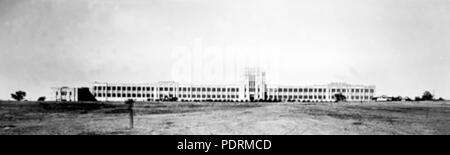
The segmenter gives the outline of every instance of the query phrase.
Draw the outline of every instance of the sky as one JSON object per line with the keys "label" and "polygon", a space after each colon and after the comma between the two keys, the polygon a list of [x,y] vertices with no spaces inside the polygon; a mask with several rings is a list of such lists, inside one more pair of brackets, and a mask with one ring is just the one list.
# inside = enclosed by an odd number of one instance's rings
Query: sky
{"label": "sky", "polygon": [[419,96],[426,90],[433,92],[435,96],[450,99],[450,9],[450,1],[446,0],[0,0],[0,99],[11,99],[10,94],[18,90],[27,91],[27,100],[35,100],[41,96],[51,97],[51,88],[61,86],[92,86],[93,81],[128,83],[151,83],[159,81],[174,81],[185,83],[231,84],[239,82],[244,67],[262,68],[267,74],[267,83],[275,85],[305,85],[326,84],[332,82],[344,82],[353,84],[376,85],[376,95],[408,96],[412,97]]}

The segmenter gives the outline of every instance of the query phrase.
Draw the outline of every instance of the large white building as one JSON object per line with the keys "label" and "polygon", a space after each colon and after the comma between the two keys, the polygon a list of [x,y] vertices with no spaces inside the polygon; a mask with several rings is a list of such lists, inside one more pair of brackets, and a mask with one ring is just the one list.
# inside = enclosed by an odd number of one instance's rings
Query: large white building
{"label": "large white building", "polygon": [[[139,101],[157,101],[173,99],[180,101],[258,101],[267,100],[272,101],[276,100],[280,101],[315,102],[319,102],[334,101],[334,94],[341,93],[346,97],[347,101],[369,101],[375,94],[375,86],[356,85],[352,85],[344,83],[332,83],[325,85],[297,86],[287,86],[267,85],[265,79],[265,73],[257,69],[246,69],[241,83],[232,85],[183,84],[175,82],[162,82],[142,84],[127,84],[100,82],[95,82],[90,89],[95,98],[100,101],[124,101],[128,99],[133,99]],[[68,87],[64,89],[54,89],[56,98],[69,98],[60,95],[66,94],[59,91],[69,89]],[[71,93],[76,94],[76,92]]]}

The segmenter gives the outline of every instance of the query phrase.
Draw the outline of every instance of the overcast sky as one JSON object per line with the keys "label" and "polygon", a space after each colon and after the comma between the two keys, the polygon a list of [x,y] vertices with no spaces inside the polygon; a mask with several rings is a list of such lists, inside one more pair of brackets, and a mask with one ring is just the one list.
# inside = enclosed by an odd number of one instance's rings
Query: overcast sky
{"label": "overcast sky", "polygon": [[27,92],[29,100],[35,100],[40,96],[50,97],[51,87],[58,86],[91,86],[94,81],[130,83],[148,83],[171,80],[186,83],[235,83],[239,81],[242,67],[260,67],[267,72],[267,80],[268,84],[301,85],[326,84],[330,82],[345,82],[355,84],[377,85],[377,95],[385,95],[419,96],[425,90],[431,90],[438,96],[450,99],[450,0],[444,0],[185,0],[13,0],[0,0],[0,99],[10,99],[10,93],[20,89]]}

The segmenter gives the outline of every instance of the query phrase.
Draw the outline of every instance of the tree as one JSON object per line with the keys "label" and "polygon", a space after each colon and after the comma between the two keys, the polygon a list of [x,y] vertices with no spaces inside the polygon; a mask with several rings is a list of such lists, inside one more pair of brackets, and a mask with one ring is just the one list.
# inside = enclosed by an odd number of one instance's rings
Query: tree
{"label": "tree", "polygon": [[412,101],[412,99],[408,97],[405,97],[405,101]]}
{"label": "tree", "polygon": [[346,97],[341,93],[338,93],[334,95],[335,99],[335,102],[346,101]]}
{"label": "tree", "polygon": [[415,99],[415,101],[421,101],[422,99],[420,97],[416,96]]}
{"label": "tree", "polygon": [[392,97],[392,101],[402,101],[402,97],[400,96],[396,97]]}
{"label": "tree", "polygon": [[433,96],[429,91],[425,91],[422,96],[422,100],[427,100],[425,101],[429,100],[433,100]]}
{"label": "tree", "polygon": [[45,101],[46,97],[44,96],[42,96],[38,98],[38,101]]}
{"label": "tree", "polygon": [[23,100],[26,95],[26,92],[22,91],[17,91],[13,94],[11,94],[11,97],[16,100],[19,101]]}

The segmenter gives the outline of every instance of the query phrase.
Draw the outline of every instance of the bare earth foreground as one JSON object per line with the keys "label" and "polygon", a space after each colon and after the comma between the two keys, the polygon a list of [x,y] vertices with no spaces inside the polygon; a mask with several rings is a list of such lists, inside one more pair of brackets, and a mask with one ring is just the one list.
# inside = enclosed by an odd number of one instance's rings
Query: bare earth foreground
{"label": "bare earth foreground", "polygon": [[151,134],[282,134],[294,135],[301,134],[442,134],[450,134],[450,105],[448,101],[436,102],[393,102],[381,103],[375,102],[353,103],[219,103],[178,103],[174,102],[154,103],[137,103],[135,109],[135,129],[129,129],[129,114],[126,106],[112,103],[93,104],[89,103],[22,102],[0,101],[0,134],[4,135],[27,134]]}

